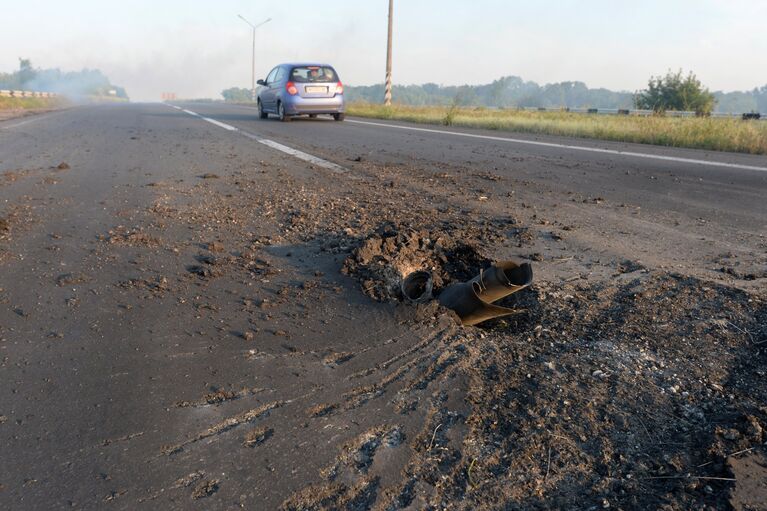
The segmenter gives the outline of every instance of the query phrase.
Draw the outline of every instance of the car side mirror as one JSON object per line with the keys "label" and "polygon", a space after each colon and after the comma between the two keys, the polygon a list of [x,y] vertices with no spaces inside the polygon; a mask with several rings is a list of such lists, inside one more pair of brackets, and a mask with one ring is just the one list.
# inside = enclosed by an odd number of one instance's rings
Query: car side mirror
{"label": "car side mirror", "polygon": [[257,82],[258,86],[259,85],[265,86],[266,84],[266,83],[263,79],[259,79]]}

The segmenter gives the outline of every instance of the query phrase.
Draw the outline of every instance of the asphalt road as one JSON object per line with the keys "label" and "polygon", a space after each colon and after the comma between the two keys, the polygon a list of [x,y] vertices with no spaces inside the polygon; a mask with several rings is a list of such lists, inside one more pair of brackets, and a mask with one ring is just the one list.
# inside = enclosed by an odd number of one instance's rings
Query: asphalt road
{"label": "asphalt road", "polygon": [[[735,273],[765,275],[767,237],[767,157],[546,136],[501,133],[494,131],[450,129],[387,121],[354,119],[340,125],[325,119],[300,119],[288,124],[257,119],[252,108],[222,105],[185,105],[192,111],[264,138],[271,139],[353,169],[356,159],[381,165],[408,165],[447,171],[458,168],[494,174],[510,179],[511,187],[488,188],[485,195],[508,196],[509,206],[529,210],[531,220],[576,224],[580,227],[570,234],[571,241],[581,240],[584,246],[656,266],[683,269],[686,273],[713,278],[730,259],[740,268]],[[589,207],[590,203],[605,204],[599,210]],[[456,190],[460,194],[472,191]]]}
{"label": "asphalt road", "polygon": [[[230,279],[202,285],[187,270],[212,239],[234,247],[238,236],[219,234],[220,225],[236,223],[238,208],[212,220],[197,210],[185,225],[165,218],[161,213],[205,203],[207,186],[219,186],[224,202],[241,186],[199,176],[230,173],[266,180],[251,191],[266,194],[282,180],[302,192],[313,187],[341,201],[353,196],[355,180],[393,179],[391,194],[422,193],[437,210],[449,203],[488,214],[510,215],[540,233],[522,254],[559,262],[539,268],[538,280],[600,279],[626,260],[744,289],[764,289],[767,266],[767,157],[469,130],[446,129],[386,121],[309,119],[285,123],[258,120],[252,108],[213,104],[181,105],[198,116],[159,103],[79,108],[0,123],[0,216],[10,225],[0,237],[0,509],[103,509],[107,504],[120,509],[183,509],[276,508],[289,494],[315,479],[346,434],[376,425],[374,415],[358,417],[353,424],[331,418],[310,438],[306,418],[297,411],[334,399],[340,378],[325,369],[324,356],[380,346],[368,359],[348,362],[348,372],[361,371],[392,356],[392,339],[420,340],[421,334],[400,318],[400,308],[371,302],[338,270],[344,254],[324,255],[304,247],[277,243],[285,232],[266,205],[250,218],[249,239],[272,237],[266,263],[277,269],[253,281],[251,265]],[[242,448],[241,425],[268,415],[274,430],[261,451]],[[304,284],[284,313],[269,312],[268,301],[257,301],[268,290],[279,304],[280,289],[313,279],[323,280],[317,288]],[[403,428],[417,428],[422,416],[415,413],[402,420]],[[215,394],[223,389],[236,389],[235,395]],[[583,151],[569,146],[612,151]]]}

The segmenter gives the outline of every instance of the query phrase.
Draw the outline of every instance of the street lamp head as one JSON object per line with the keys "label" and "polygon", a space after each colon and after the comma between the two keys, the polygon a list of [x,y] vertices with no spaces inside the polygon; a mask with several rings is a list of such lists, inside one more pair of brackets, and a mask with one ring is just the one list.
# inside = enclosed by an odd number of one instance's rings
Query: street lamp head
{"label": "street lamp head", "polygon": [[262,22],[256,25],[255,25],[249,21],[243,16],[239,14],[238,13],[238,17],[248,24],[251,28],[255,30],[257,28],[271,21],[272,19],[273,18],[268,18]]}
{"label": "street lamp head", "polygon": [[255,28],[253,24],[249,22],[246,18],[241,15],[238,14],[238,17],[248,24],[250,26],[253,28]]}

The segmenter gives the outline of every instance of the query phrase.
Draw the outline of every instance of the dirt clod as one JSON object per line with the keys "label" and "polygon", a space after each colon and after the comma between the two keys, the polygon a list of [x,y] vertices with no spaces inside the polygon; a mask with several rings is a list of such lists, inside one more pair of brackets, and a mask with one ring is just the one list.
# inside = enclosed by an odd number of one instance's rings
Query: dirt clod
{"label": "dirt clod", "polygon": [[344,262],[343,272],[356,278],[362,283],[363,292],[374,299],[381,301],[403,300],[401,285],[403,278],[415,271],[424,270],[431,272],[435,292],[451,282],[468,280],[478,274],[480,270],[490,264],[489,258],[483,257],[477,241],[471,237],[457,233],[453,234],[443,229],[425,230],[416,230],[386,223],[365,239],[361,243]]}
{"label": "dirt clod", "polygon": [[205,480],[199,483],[194,489],[191,496],[195,499],[200,499],[208,497],[216,493],[219,489],[219,480],[215,479],[211,480]]}
{"label": "dirt clod", "polygon": [[259,427],[252,430],[246,434],[243,443],[247,447],[254,447],[263,443],[267,441],[274,433],[273,428],[262,426],[264,427]]}

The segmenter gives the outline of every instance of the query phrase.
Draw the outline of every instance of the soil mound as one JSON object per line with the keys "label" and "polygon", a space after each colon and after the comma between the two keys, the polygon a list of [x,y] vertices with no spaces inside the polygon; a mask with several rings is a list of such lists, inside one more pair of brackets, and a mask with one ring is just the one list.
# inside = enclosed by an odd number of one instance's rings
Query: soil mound
{"label": "soil mound", "polygon": [[440,228],[430,229],[416,229],[387,222],[362,240],[360,244],[345,261],[342,271],[360,281],[365,294],[378,301],[389,301],[402,300],[401,281],[412,272],[423,270],[432,273],[435,295],[450,282],[468,280],[490,264],[490,260],[483,255],[479,242],[475,239],[458,232],[452,233]]}
{"label": "soil mound", "polygon": [[[339,393],[340,402],[327,404],[324,419],[348,423],[376,414],[387,417],[385,424],[340,449],[338,461],[318,474],[321,480],[286,499],[282,509],[429,509],[498,510],[498,503],[519,510],[564,509],[579,501],[582,509],[728,509],[734,478],[729,462],[744,453],[761,453],[767,434],[766,388],[763,383],[767,317],[764,297],[678,275],[653,272],[627,282],[537,284],[514,297],[527,313],[474,329],[453,330],[430,326],[434,333],[387,360],[352,376],[358,388]],[[410,253],[396,236],[387,252],[387,238],[370,237],[384,248],[362,246],[355,256],[396,259]],[[393,464],[398,447],[387,447],[382,438],[392,425],[406,422],[418,416],[417,425],[402,429],[403,444],[410,448],[408,460]]]}

